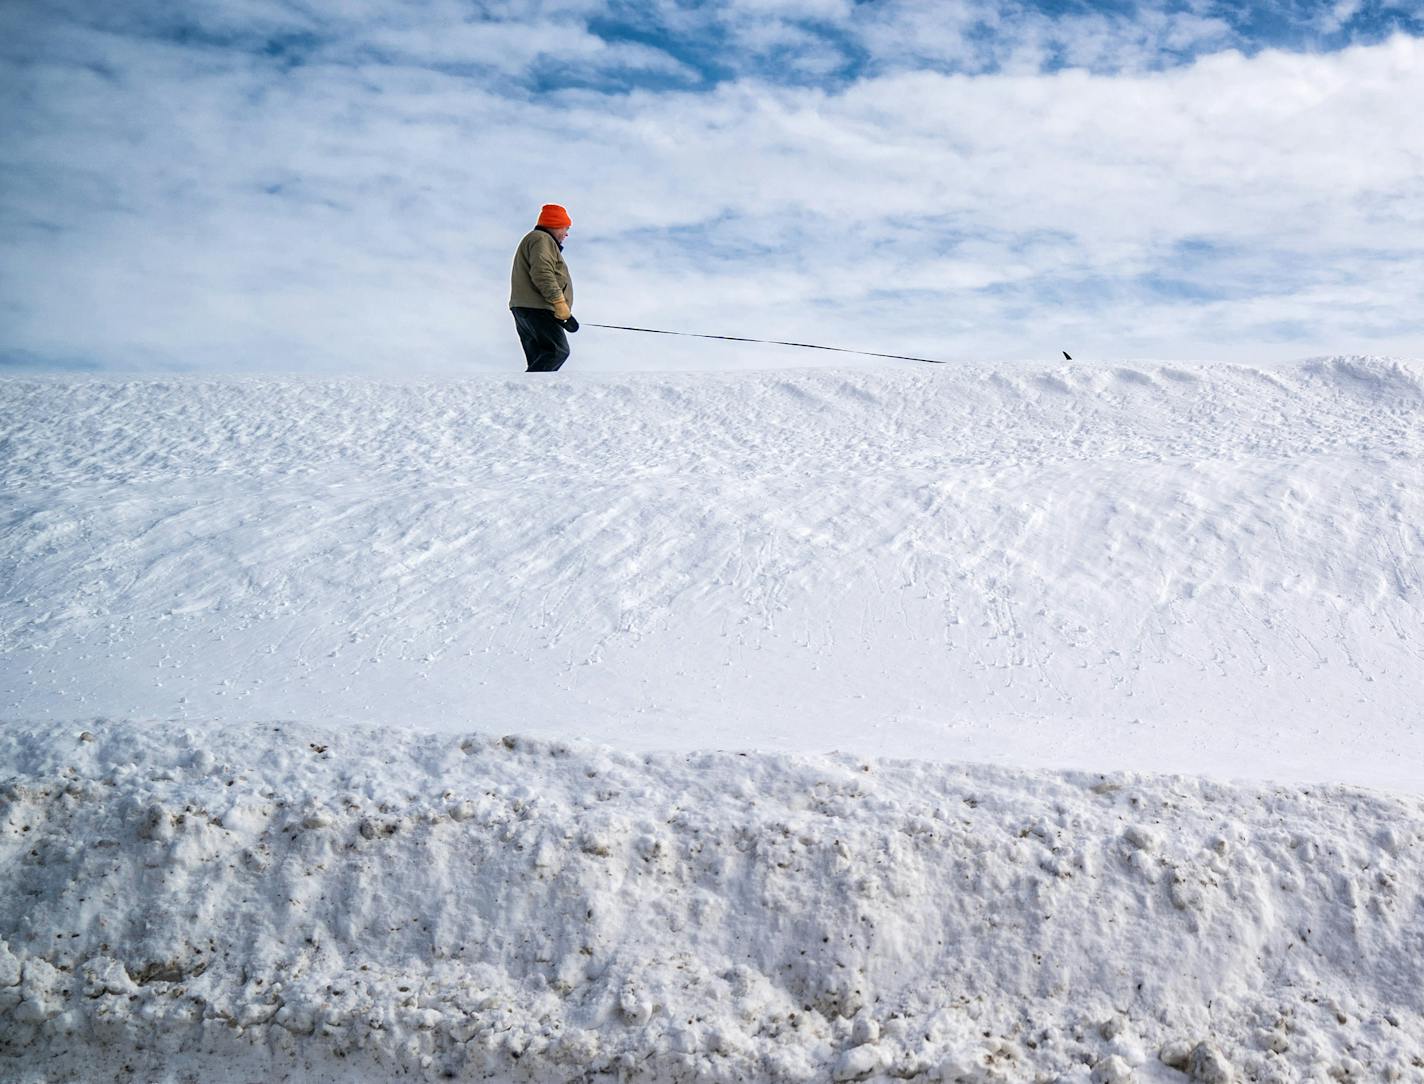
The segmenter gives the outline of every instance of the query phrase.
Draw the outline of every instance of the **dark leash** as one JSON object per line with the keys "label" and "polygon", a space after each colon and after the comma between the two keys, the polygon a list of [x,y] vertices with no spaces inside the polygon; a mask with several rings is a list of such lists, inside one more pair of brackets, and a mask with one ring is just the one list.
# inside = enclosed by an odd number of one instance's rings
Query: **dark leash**
{"label": "dark leash", "polygon": [[777,340],[766,340],[744,337],[684,332],[594,323],[584,323],[580,326],[585,326],[628,331],[642,333],[701,338],[728,341],[787,346],[792,347],[853,354],[857,355],[938,364],[949,364],[946,360],[865,351],[838,347]]}

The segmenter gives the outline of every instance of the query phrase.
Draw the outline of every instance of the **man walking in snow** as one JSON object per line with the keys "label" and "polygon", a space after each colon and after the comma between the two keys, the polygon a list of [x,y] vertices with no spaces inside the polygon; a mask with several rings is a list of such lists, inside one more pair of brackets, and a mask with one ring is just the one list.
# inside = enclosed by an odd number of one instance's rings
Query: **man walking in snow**
{"label": "man walking in snow", "polygon": [[527,372],[548,372],[558,370],[571,353],[565,332],[577,332],[578,324],[571,314],[572,295],[571,276],[562,255],[563,243],[571,226],[571,218],[561,205],[543,205],[535,228],[524,237],[517,248],[513,262],[510,307],[527,361]]}

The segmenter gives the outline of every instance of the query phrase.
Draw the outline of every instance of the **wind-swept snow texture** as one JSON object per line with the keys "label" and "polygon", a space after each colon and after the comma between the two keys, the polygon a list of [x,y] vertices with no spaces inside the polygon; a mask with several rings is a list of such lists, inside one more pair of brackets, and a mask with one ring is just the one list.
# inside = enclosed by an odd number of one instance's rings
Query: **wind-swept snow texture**
{"label": "wind-swept snow texture", "polygon": [[1424,363],[1337,357],[1292,366],[942,367],[780,373],[523,377],[440,384],[321,383],[292,380],[1,380],[3,532],[0,536],[0,718],[154,717],[198,722],[299,719],[574,737],[634,751],[706,748],[825,751],[1053,768],[1132,769],[1264,780],[1345,782],[1419,791],[1424,778]]}

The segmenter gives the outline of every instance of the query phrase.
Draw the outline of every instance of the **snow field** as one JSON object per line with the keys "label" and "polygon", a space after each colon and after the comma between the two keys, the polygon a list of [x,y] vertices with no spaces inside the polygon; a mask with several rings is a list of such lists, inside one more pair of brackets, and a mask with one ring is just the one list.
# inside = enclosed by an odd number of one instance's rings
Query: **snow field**
{"label": "snow field", "polygon": [[1167,1081],[1192,1080],[1415,1081],[1424,1073],[1424,801],[1345,788],[1261,788],[1138,774],[1042,773],[838,756],[708,753],[635,755],[577,743],[270,724],[209,729],[97,721],[84,728],[19,723],[0,730],[0,861],[10,905],[0,911],[0,1076],[21,1082],[83,1079],[380,1081],[414,1079],[701,1081]]}
{"label": "snow field", "polygon": [[0,589],[0,718],[75,719],[90,715],[228,722],[290,718],[576,737],[636,750],[718,748],[854,752],[1051,768],[1125,769],[1271,780],[1342,782],[1418,790],[1424,754],[1424,365],[1338,357],[1294,366],[1015,366],[741,374],[583,376],[407,385],[280,380],[0,381],[7,422],[0,460],[0,561],[10,571]]}
{"label": "snow field", "polygon": [[613,1081],[1302,1082],[1424,1080],[1424,469],[1424,362],[1331,357],[1288,366],[998,366],[388,383],[251,380],[0,380],[0,1080]]}

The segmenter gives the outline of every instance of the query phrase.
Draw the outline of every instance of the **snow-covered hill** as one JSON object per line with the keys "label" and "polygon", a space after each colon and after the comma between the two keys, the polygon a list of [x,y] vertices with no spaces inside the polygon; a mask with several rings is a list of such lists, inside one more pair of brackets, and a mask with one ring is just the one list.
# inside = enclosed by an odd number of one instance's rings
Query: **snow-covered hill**
{"label": "snow-covered hill", "polygon": [[1335,357],[1291,366],[1000,366],[374,383],[279,380],[0,380],[0,1079],[39,1081],[791,1081],[1424,1081],[1424,362]]}
{"label": "snow-covered hill", "polygon": [[200,721],[290,718],[577,737],[634,749],[822,750],[1094,770],[1121,768],[1420,788],[1424,730],[1424,365],[1354,357],[1286,367],[1016,367],[489,379],[449,384],[312,383],[293,381],[0,381],[4,425],[0,717],[73,719],[93,714]]}

